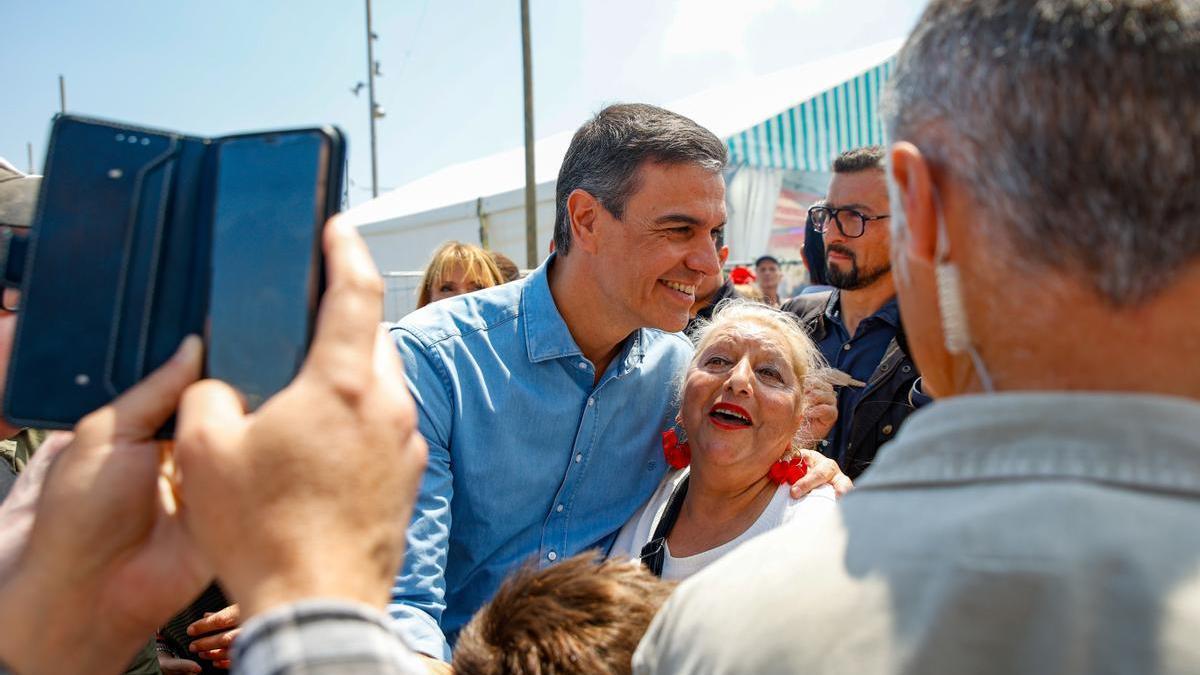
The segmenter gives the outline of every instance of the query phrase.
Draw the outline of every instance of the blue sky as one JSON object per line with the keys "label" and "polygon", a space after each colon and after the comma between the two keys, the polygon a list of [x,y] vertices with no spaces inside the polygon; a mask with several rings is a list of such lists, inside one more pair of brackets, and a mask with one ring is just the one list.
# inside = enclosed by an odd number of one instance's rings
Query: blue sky
{"label": "blue sky", "polygon": [[[68,111],[204,135],[334,122],[350,134],[352,204],[370,197],[369,138],[365,89],[357,99],[349,90],[366,72],[364,3],[357,0],[65,0],[40,2],[0,2],[0,35],[5,64],[0,71],[0,155],[27,169],[26,142],[33,142],[36,168],[41,166],[51,116],[58,110],[58,74],[66,76]],[[575,127],[605,103],[620,100],[666,103],[711,86],[777,70],[825,55],[903,35],[914,23],[924,2],[913,0],[531,0],[537,137]],[[402,185],[439,168],[517,146],[523,143],[519,0],[374,0],[373,12],[381,72],[377,97],[388,115],[379,122],[380,190]]]}

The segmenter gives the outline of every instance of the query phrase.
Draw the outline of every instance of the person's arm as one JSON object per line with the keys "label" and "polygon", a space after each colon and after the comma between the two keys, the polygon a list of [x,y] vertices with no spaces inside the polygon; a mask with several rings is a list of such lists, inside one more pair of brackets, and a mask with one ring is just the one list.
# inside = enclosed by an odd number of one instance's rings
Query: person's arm
{"label": "person's arm", "polygon": [[453,495],[453,479],[449,452],[452,408],[449,377],[437,354],[427,349],[417,337],[401,326],[390,331],[404,363],[407,384],[416,404],[418,415],[418,428],[428,447],[428,461],[412,519],[408,527],[404,565],[396,577],[388,610],[411,646],[418,652],[446,661],[450,660],[450,649],[440,625],[445,605],[445,576],[451,524],[451,502]]}
{"label": "person's arm", "polygon": [[[377,325],[383,289],[366,247],[351,227],[332,224],[325,233],[329,284],[323,297],[315,335],[302,370],[288,387],[248,415],[237,392],[224,383],[210,380],[191,386],[184,396],[178,413],[176,453],[185,522],[237,606],[244,626],[233,650],[251,660],[264,653],[280,665],[260,671],[256,665],[232,660],[237,672],[332,672],[391,673],[405,645],[395,633],[380,629],[394,575],[403,558],[404,533],[425,465],[425,444],[416,430],[416,413],[397,351]],[[328,659],[344,643],[373,644],[377,651],[355,655],[352,666]],[[299,636],[304,647],[282,655],[272,647],[295,648]],[[313,603],[328,603],[334,610],[312,612]]]}
{"label": "person's arm", "polygon": [[233,651],[234,674],[267,673],[282,675],[426,675],[426,669],[395,633],[388,616],[373,607],[339,600],[311,599],[279,607],[264,613],[246,623]]}

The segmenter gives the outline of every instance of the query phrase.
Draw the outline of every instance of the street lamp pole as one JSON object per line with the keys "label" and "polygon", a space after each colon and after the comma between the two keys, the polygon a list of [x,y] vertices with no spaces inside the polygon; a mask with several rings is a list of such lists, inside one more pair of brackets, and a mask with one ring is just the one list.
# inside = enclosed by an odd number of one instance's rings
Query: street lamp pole
{"label": "street lamp pole", "polygon": [[376,37],[372,28],[371,0],[366,0],[366,19],[367,41],[368,71],[369,111],[370,129],[371,157],[372,192],[373,198],[378,196],[377,142],[376,137],[376,127],[377,111],[375,97],[375,74],[376,66],[373,54],[373,43]]}
{"label": "street lamp pole", "polygon": [[536,186],[534,158],[533,98],[532,65],[529,17],[529,0],[521,0],[521,18],[523,62],[525,167],[526,254],[527,266],[531,269],[538,265],[538,254],[536,216]]}

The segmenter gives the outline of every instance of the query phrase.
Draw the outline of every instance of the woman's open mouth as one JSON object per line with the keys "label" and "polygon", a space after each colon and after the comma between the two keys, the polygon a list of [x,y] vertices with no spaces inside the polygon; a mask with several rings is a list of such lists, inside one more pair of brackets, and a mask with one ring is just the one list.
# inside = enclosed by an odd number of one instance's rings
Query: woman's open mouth
{"label": "woman's open mouth", "polygon": [[721,402],[715,405],[710,409],[708,416],[712,423],[719,428],[731,430],[742,429],[751,427],[753,423],[752,417],[745,409],[733,404]]}

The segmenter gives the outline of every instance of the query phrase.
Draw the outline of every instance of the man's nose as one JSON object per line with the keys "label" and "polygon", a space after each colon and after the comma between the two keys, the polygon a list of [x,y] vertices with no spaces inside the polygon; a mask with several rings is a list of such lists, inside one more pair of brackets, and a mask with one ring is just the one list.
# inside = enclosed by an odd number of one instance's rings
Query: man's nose
{"label": "man's nose", "polygon": [[690,252],[685,264],[691,269],[708,276],[715,276],[721,273],[721,265],[714,242],[709,237],[696,237],[697,241]]}

